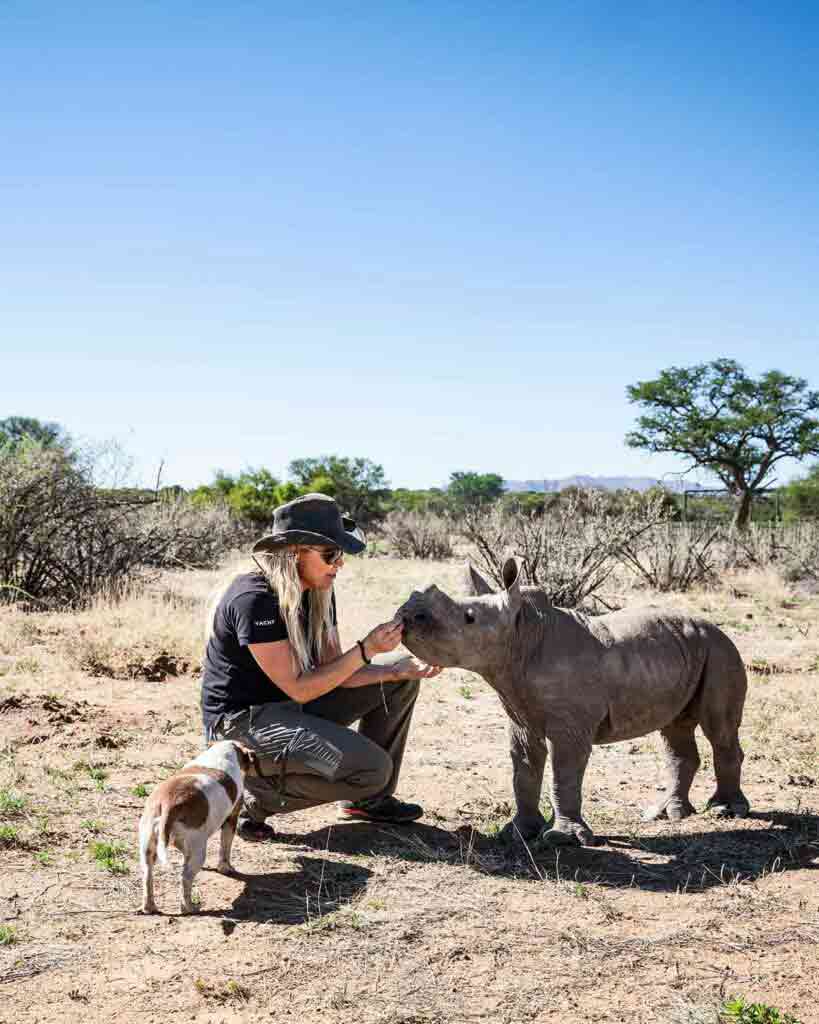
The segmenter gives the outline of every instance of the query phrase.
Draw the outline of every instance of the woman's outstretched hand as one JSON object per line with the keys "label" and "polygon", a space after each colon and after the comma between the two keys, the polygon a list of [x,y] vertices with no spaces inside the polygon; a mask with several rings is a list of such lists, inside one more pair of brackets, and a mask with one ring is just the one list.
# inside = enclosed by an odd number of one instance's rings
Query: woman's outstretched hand
{"label": "woman's outstretched hand", "polygon": [[374,654],[386,653],[396,648],[401,643],[403,628],[403,621],[399,618],[394,618],[388,622],[380,624],[368,633],[363,642],[366,650],[367,656],[371,658]]}
{"label": "woman's outstretched hand", "polygon": [[407,656],[389,666],[390,677],[397,682],[409,679],[430,679],[440,674],[443,670],[441,666],[429,665],[412,656]]}

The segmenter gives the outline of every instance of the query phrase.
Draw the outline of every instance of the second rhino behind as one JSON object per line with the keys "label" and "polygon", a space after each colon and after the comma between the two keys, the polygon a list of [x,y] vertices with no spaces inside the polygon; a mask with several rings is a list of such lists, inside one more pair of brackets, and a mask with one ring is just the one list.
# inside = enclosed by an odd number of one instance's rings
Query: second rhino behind
{"label": "second rhino behind", "polygon": [[[503,833],[529,840],[538,835],[551,844],[594,844],[594,835],[582,816],[582,783],[592,746],[631,739],[659,729],[665,758],[665,791],[658,803],[646,811],[645,819],[679,819],[696,812],[689,799],[690,786],[700,763],[694,733],[699,724],[713,747],[716,789],[707,806],[718,816],[746,816],[750,807],[739,786],[743,756],[738,737],[747,686],[745,669],[735,645],[718,627],[704,620],[650,608],[624,610],[594,617],[552,606],[537,588],[521,587],[518,561],[508,558],[502,570],[504,588],[496,593],[477,571],[468,565],[469,598],[454,600],[434,586],[413,594],[399,610],[405,624],[403,640],[409,651],[428,663],[468,669],[479,673],[495,689],[509,717],[516,814]],[[538,807],[547,752],[552,760],[552,799],[554,818],[549,829]]]}

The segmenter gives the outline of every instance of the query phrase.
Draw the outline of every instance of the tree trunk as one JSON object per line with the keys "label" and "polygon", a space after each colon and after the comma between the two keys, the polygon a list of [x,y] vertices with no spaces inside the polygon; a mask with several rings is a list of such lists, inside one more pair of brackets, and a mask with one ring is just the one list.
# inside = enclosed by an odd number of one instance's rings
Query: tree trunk
{"label": "tree trunk", "polygon": [[741,491],[735,497],[735,510],[732,524],[733,528],[742,531],[746,530],[750,524],[750,520],[752,501],[752,491]]}

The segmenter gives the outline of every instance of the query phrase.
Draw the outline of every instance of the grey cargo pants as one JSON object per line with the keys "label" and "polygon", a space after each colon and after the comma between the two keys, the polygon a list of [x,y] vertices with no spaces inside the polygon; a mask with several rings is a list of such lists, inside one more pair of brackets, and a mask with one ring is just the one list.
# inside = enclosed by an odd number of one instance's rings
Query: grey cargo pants
{"label": "grey cargo pants", "polygon": [[[356,801],[395,792],[419,684],[416,679],[352,688],[338,688],[304,705],[291,701],[260,704],[221,718],[212,731],[212,739],[237,741],[260,753],[260,776],[246,778],[243,815],[262,822],[270,815],[286,813],[337,800]],[[358,732],[347,727],[359,719]]]}

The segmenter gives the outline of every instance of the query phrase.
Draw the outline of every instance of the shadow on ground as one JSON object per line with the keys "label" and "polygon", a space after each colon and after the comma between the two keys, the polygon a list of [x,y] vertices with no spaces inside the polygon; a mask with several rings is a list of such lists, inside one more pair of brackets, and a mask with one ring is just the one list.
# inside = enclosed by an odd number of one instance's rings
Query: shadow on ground
{"label": "shadow on ground", "polygon": [[237,872],[232,876],[244,883],[244,889],[235,899],[231,908],[225,911],[203,911],[200,916],[223,918],[223,930],[229,933],[233,923],[250,920],[275,924],[314,924],[320,922],[355,900],[365,888],[372,873],[366,866],[331,859],[300,856],[296,858],[298,871],[278,871],[262,874],[248,874]]}
{"label": "shadow on ground", "polygon": [[751,882],[769,873],[819,866],[819,815],[772,813],[750,815],[753,820],[767,823],[767,827],[749,827],[737,822],[696,832],[671,831],[658,835],[607,835],[599,847],[550,849],[537,843],[508,845],[465,824],[452,831],[425,824],[391,827],[363,823],[325,827],[306,834],[289,834],[279,830],[279,842],[315,849],[329,849],[334,853],[392,857],[424,863],[446,863],[491,875],[557,880],[592,881],[612,887],[634,887],[657,892],[704,891],[737,881]]}

